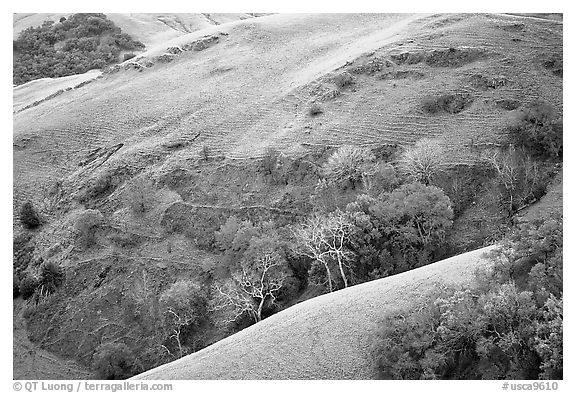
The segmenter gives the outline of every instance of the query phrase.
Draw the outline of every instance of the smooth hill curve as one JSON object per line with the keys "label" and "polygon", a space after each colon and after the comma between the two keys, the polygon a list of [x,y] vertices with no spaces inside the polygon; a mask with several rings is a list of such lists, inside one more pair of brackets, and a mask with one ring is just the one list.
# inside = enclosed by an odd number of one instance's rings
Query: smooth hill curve
{"label": "smooth hill curve", "polygon": [[466,285],[472,280],[476,269],[489,263],[484,254],[496,246],[490,246],[460,255],[404,273],[352,287],[306,301],[289,308],[208,347],[198,352],[138,375],[133,379],[371,379],[377,376],[371,360],[371,346],[381,320],[392,313],[401,312],[433,300],[435,287],[446,285]]}

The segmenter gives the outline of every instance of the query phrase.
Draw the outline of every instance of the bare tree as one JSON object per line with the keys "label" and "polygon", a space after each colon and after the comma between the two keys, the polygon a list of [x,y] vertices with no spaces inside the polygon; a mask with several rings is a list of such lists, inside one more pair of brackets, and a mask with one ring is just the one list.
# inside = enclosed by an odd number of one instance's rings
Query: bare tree
{"label": "bare tree", "polygon": [[177,343],[178,348],[180,357],[184,357],[184,353],[181,340],[181,336],[182,328],[188,326],[193,322],[194,318],[190,315],[185,315],[187,314],[180,315],[171,308],[167,308],[166,313],[173,319],[172,326],[172,334],[168,337],[174,339]]}
{"label": "bare tree", "polygon": [[353,189],[358,185],[363,183],[367,172],[375,158],[373,154],[367,149],[362,147],[345,145],[340,147],[334,154],[332,154],[322,168],[325,176],[331,182],[341,185],[349,184]]}
{"label": "bare tree", "polygon": [[354,255],[351,251],[347,249],[345,244],[349,239],[353,225],[340,210],[325,216],[317,215],[310,218],[295,230],[295,234],[300,243],[299,251],[324,267],[326,274],[326,283],[330,292],[333,292],[333,282],[331,268],[337,268],[344,283],[344,287],[348,287],[348,278],[344,268],[347,268],[350,272],[350,267],[348,263]]}
{"label": "bare tree", "polygon": [[[276,295],[283,285],[284,281],[288,276],[283,259],[280,254],[266,243],[268,239],[258,239],[247,251],[242,261],[240,270],[233,273],[232,278],[223,285],[214,284],[215,296],[215,303],[212,310],[230,310],[230,315],[222,322],[229,323],[237,320],[243,315],[248,313],[255,323],[262,321],[262,311],[265,304],[273,305],[276,301]],[[260,251],[260,254],[254,257],[255,253]]]}
{"label": "bare tree", "polygon": [[496,180],[500,190],[500,198],[510,215],[528,206],[534,201],[537,190],[541,181],[541,176],[538,164],[532,161],[527,154],[511,145],[506,151],[494,151],[484,154],[483,158],[485,162],[489,164],[496,173]]}
{"label": "bare tree", "polygon": [[184,338],[182,335],[184,330],[199,324],[202,317],[206,309],[206,301],[198,285],[190,281],[180,281],[173,284],[169,289],[164,292],[160,298],[160,303],[164,309],[164,324],[169,333],[168,338],[175,340],[178,348],[180,357],[184,356],[186,352],[183,345]]}
{"label": "bare tree", "polygon": [[427,185],[429,185],[434,175],[438,173],[444,166],[444,159],[442,146],[437,141],[429,139],[421,139],[411,148],[404,152],[400,161],[400,166],[403,171],[411,177]]}

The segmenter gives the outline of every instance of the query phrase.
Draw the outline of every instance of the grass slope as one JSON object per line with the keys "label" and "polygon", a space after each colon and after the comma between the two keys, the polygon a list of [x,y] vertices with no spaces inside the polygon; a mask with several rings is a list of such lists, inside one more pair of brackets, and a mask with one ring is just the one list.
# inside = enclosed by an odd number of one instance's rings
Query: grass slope
{"label": "grass slope", "polygon": [[397,275],[355,286],[329,294],[320,296],[293,306],[200,351],[173,362],[148,371],[133,378],[138,379],[371,379],[377,377],[371,358],[371,347],[380,322],[388,315],[424,305],[434,300],[435,287],[449,285],[467,285],[472,279],[474,270],[489,263],[481,257],[493,247],[486,247]]}
{"label": "grass slope", "polygon": [[[485,144],[499,143],[511,114],[497,105],[503,99],[523,104],[538,98],[558,105],[562,97],[562,78],[552,74],[540,62],[561,52],[561,24],[529,18],[522,23],[522,31],[509,31],[501,27],[516,26],[518,17],[482,15],[441,16],[357,14],[353,15],[274,15],[216,26],[178,38],[176,43],[192,42],[207,34],[222,32],[218,43],[203,51],[186,51],[167,64],[158,63],[142,72],[128,70],[109,75],[81,89],[69,91],[14,116],[14,141],[27,140],[26,148],[14,152],[15,202],[34,197],[36,188],[29,185],[73,173],[89,149],[123,142],[126,147],[108,163],[115,166],[126,160],[144,166],[143,156],[158,155],[164,163],[182,162],[199,156],[202,146],[207,145],[214,154],[222,154],[229,158],[243,158],[260,155],[267,146],[276,146],[287,152],[302,152],[308,144],[338,145],[346,143],[373,145],[394,143],[408,146],[424,136],[441,138],[454,162],[468,162],[468,149],[461,148],[474,141]],[[425,74],[423,78],[389,78],[358,74],[354,86],[343,90],[339,96],[322,104],[324,114],[311,118],[307,113],[311,101],[319,98],[313,92],[330,84],[326,81],[351,67],[363,64],[371,59],[406,52],[430,51],[450,47],[475,47],[487,52],[486,58],[456,67],[433,67],[423,64],[394,66],[397,71]],[[447,93],[470,93],[474,98],[472,105],[462,113],[431,115],[422,112],[421,103],[425,96]],[[477,89],[472,81],[475,74],[506,79],[509,83],[498,89]],[[200,133],[200,137],[186,147],[167,153],[162,146],[169,142],[191,139]],[[358,57],[363,53],[376,51],[372,58]]]}
{"label": "grass slope", "polygon": [[23,109],[29,105],[43,100],[59,91],[73,88],[84,82],[95,79],[102,73],[98,70],[92,70],[83,74],[73,75],[57,78],[45,78],[37,79],[13,88],[13,111],[16,112]]}

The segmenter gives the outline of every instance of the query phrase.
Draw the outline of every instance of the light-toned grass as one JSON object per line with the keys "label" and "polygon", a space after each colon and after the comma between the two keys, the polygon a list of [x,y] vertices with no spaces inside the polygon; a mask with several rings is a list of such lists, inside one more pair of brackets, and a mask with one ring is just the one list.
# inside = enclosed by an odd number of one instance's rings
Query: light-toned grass
{"label": "light-toned grass", "polygon": [[102,73],[98,70],[91,70],[83,74],[80,74],[57,78],[42,78],[31,81],[13,88],[13,111],[18,111],[38,101],[45,99],[49,96],[59,91],[74,87],[82,83],[96,78]]}

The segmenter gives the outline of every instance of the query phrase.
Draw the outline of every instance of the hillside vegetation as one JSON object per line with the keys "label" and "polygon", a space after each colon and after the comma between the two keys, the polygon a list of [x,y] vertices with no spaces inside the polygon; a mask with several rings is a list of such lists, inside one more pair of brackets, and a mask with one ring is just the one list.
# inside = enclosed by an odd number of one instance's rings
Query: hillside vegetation
{"label": "hillside vegetation", "polygon": [[[468,14],[462,15],[311,15],[268,15],[219,25],[176,37],[108,70],[92,82],[51,97],[14,114],[14,294],[27,300],[21,307],[32,342],[54,354],[93,369],[100,378],[125,378],[178,358],[176,378],[258,376],[296,378],[330,378],[344,369],[350,378],[372,377],[378,373],[365,350],[371,338],[362,336],[391,314],[416,308],[432,296],[434,285],[469,283],[481,252],[451,259],[446,258],[497,243],[511,234],[520,216],[545,200],[546,191],[562,181],[562,24],[556,21],[501,15]],[[281,366],[242,370],[236,359],[245,359],[246,336],[265,344],[255,347],[250,368],[261,355]],[[288,353],[312,342],[316,351],[300,363]],[[323,366],[343,352],[342,368]],[[302,343],[285,340],[270,348],[284,333]],[[195,363],[209,365],[210,376]],[[280,335],[279,326],[292,326]],[[375,302],[363,304],[365,295]]]}
{"label": "hillside vegetation", "polygon": [[381,321],[387,316],[406,310],[424,307],[435,299],[438,291],[446,285],[466,286],[472,281],[474,269],[487,265],[488,261],[482,257],[491,248],[484,248],[417,269],[390,277],[351,287],[331,294],[323,295],[291,307],[202,350],[179,360],[138,375],[135,379],[371,379],[378,378],[378,370],[372,354],[373,343],[379,332]]}
{"label": "hillside vegetation", "polygon": [[13,43],[14,58],[13,73],[13,83],[17,85],[39,78],[68,76],[83,73],[92,69],[100,69],[107,65],[121,61],[120,56],[122,51],[142,50],[144,46],[141,42],[133,40],[131,36],[125,33],[103,14],[73,14],[68,18],[62,17],[58,23],[46,20],[40,27],[31,27],[21,32],[15,39]]}

